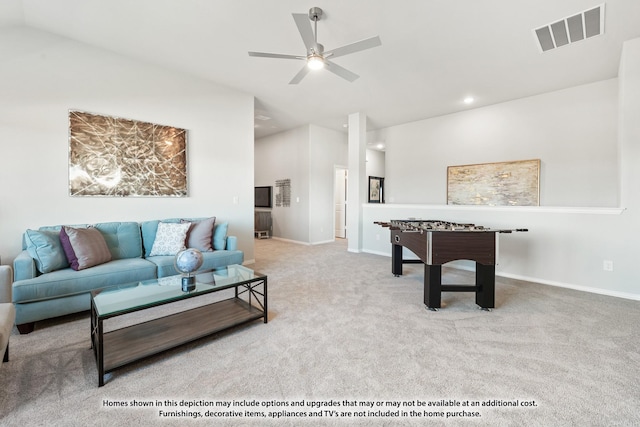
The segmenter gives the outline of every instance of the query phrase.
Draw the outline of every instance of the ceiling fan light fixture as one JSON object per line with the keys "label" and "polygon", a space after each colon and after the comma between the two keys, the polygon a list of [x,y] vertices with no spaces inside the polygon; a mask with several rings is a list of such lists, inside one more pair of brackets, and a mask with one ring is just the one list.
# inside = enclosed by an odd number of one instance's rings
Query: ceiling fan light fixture
{"label": "ceiling fan light fixture", "polygon": [[324,58],[322,56],[313,54],[315,55],[310,55],[307,59],[307,65],[309,69],[314,70],[318,70],[324,68],[325,66]]}

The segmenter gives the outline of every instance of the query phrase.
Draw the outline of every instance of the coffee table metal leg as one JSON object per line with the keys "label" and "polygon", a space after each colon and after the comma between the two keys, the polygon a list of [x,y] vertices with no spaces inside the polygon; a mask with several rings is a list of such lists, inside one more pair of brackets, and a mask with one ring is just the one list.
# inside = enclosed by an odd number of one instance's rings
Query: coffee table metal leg
{"label": "coffee table metal leg", "polygon": [[92,298],[91,303],[91,328],[90,333],[91,347],[94,353],[98,370],[99,380],[99,386],[104,386],[104,375],[103,340],[103,320],[99,318]]}
{"label": "coffee table metal leg", "polygon": [[104,386],[104,365],[103,332],[103,321],[99,318],[97,328],[97,342],[96,346],[97,354],[97,359],[99,382],[99,387]]}
{"label": "coffee table metal leg", "polygon": [[264,323],[268,323],[268,305],[267,300],[268,302],[267,293],[267,278],[265,277],[263,281],[263,287],[264,317]]}

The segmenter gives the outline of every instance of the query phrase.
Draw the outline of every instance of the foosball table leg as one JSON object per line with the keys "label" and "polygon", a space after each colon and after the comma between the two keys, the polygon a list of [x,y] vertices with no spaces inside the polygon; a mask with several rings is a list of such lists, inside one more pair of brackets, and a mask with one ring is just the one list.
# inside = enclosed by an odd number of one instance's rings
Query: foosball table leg
{"label": "foosball table leg", "polygon": [[432,265],[424,264],[424,303],[430,310],[438,310],[441,306],[441,265]]}
{"label": "foosball table leg", "polygon": [[487,311],[495,307],[495,265],[484,265],[476,262],[476,285],[477,289],[476,294],[476,304]]}
{"label": "foosball table leg", "polygon": [[394,244],[392,246],[392,274],[396,277],[402,276],[403,268],[403,246]]}

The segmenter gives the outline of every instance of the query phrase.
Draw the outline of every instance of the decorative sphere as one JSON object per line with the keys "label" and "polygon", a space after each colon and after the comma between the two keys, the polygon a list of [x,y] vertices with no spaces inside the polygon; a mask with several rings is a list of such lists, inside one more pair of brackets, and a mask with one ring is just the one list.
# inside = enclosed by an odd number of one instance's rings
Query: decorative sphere
{"label": "decorative sphere", "polygon": [[181,251],[176,254],[175,261],[175,265],[176,269],[182,273],[188,274],[192,273],[196,271],[202,266],[203,262],[203,254],[198,249],[192,248],[188,248],[188,249]]}

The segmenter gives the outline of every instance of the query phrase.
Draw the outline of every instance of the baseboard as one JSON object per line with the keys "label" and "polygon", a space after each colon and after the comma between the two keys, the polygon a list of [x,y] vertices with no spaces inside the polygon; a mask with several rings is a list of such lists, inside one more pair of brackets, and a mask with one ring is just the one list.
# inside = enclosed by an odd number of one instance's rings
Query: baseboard
{"label": "baseboard", "polygon": [[311,244],[307,242],[303,242],[294,240],[286,239],[279,237],[271,237],[271,239],[277,240],[285,242],[303,245],[310,246]]}
{"label": "baseboard", "polygon": [[[575,290],[597,294],[632,300],[640,301],[640,294],[635,294],[590,287],[555,281],[519,275],[497,271],[496,276],[546,285],[553,286]],[[457,265],[448,267],[466,271],[475,271],[475,267],[469,267],[462,265]],[[388,253],[367,250],[363,252],[384,256],[387,258],[391,258]]]}
{"label": "baseboard", "polygon": [[331,240],[329,240],[314,242],[310,243],[310,245],[319,245],[324,244],[331,243],[335,242],[335,239]]}
{"label": "baseboard", "polygon": [[364,250],[361,252],[371,254],[383,256],[389,258],[390,258],[390,256],[388,252],[384,252],[368,250]]}
{"label": "baseboard", "polygon": [[560,282],[524,276],[501,272],[497,272],[496,275],[507,278],[537,283],[550,286],[554,286],[564,288],[586,292],[608,296],[632,300],[640,301],[640,295],[629,293],[596,288]]}

